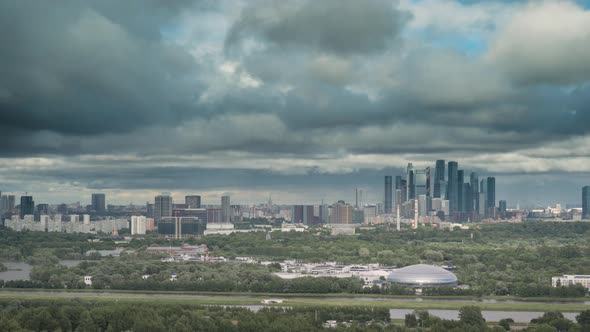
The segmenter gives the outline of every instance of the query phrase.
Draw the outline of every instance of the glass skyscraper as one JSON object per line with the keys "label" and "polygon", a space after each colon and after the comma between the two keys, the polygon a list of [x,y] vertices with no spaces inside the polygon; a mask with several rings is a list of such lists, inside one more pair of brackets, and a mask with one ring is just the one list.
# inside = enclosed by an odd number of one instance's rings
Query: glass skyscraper
{"label": "glass skyscraper", "polygon": [[447,194],[447,198],[449,202],[449,214],[451,215],[458,210],[458,163],[454,161],[450,161],[447,166],[448,176]]}
{"label": "glass skyscraper", "polygon": [[412,163],[408,163],[407,170],[406,168],[407,182],[407,200],[411,200],[416,198],[415,186],[416,184],[415,173],[414,168]]}
{"label": "glass skyscraper", "polygon": [[458,170],[457,172],[458,198],[457,210],[462,212],[465,211],[465,199],[464,180],[464,170]]}
{"label": "glass skyscraper", "polygon": [[[392,213],[392,206],[393,198],[392,194],[393,190],[392,176],[385,176],[385,191],[384,212],[387,213]],[[397,181],[397,176],[396,178],[396,183]]]}
{"label": "glass skyscraper", "polygon": [[444,187],[445,175],[445,160],[437,160],[436,163],[435,167],[435,171],[433,187],[433,197],[436,198],[441,198],[441,195],[445,195],[442,192],[442,187]]}
{"label": "glass skyscraper", "polygon": [[472,197],[472,203],[471,201],[472,211],[480,212],[479,211],[479,182],[478,173],[474,172],[471,172],[470,177],[470,186]]}
{"label": "glass skyscraper", "polygon": [[20,220],[21,218],[22,220],[25,215],[34,215],[34,211],[35,205],[32,196],[21,196],[20,199]]}
{"label": "glass skyscraper", "polygon": [[488,177],[487,180],[487,195],[488,205],[487,203],[488,208],[494,208],[496,207],[495,190],[495,177]]}
{"label": "glass skyscraper", "polygon": [[104,193],[93,193],[91,196],[91,200],[92,208],[95,212],[100,213],[104,213],[106,209],[106,198]]}

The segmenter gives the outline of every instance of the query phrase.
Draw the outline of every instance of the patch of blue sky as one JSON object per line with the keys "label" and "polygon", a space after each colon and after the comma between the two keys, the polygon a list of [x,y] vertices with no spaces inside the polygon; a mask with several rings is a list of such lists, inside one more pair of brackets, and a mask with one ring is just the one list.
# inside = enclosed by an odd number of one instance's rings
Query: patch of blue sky
{"label": "patch of blue sky", "polygon": [[470,33],[457,33],[435,31],[435,29],[426,28],[424,29],[417,29],[406,32],[404,37],[412,39],[417,38],[425,42],[434,47],[439,48],[452,49],[456,51],[472,57],[476,57],[486,52],[488,48],[488,40],[481,34],[476,32]]}
{"label": "patch of blue sky", "polygon": [[168,41],[172,40],[174,41],[178,39],[182,34],[184,32],[182,28],[179,24],[174,23],[170,23],[164,25],[160,27],[160,32],[164,40],[168,40]]}
{"label": "patch of blue sky", "polygon": [[479,36],[475,35],[447,35],[443,36],[439,36],[438,38],[431,40],[431,42],[434,46],[445,48],[452,48],[456,50],[469,56],[476,57],[484,53],[487,49],[488,45],[487,41]]}

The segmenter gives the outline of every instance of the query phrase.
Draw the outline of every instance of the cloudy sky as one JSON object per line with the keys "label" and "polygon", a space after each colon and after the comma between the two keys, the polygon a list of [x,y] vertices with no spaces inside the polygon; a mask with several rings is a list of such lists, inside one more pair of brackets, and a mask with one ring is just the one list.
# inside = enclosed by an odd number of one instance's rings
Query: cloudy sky
{"label": "cloudy sky", "polygon": [[383,175],[398,175],[409,161],[420,167],[433,164],[436,159],[456,160],[463,169],[497,177],[497,198],[515,204],[580,203],[582,186],[590,183],[590,1],[362,0],[303,0],[281,1],[198,0],[192,1],[120,0],[45,2],[26,0],[0,2],[0,188],[3,192],[32,193],[36,202],[89,201],[91,192],[106,192],[109,203],[142,203],[160,192],[172,192],[178,200],[186,193],[203,194],[205,203],[218,204],[219,194],[230,193],[233,201],[248,204],[267,200],[270,194],[277,203],[312,203],[354,199],[354,187],[365,189],[367,201],[382,200]]}

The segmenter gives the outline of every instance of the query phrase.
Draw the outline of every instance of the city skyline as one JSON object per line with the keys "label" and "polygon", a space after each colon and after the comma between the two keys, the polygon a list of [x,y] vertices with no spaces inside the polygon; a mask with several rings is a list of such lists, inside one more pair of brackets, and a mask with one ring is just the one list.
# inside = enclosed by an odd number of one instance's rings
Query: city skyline
{"label": "city skyline", "polygon": [[321,201],[355,200],[354,188],[363,188],[364,201],[383,201],[383,175],[402,175],[408,162],[435,175],[435,159],[458,160],[462,168],[498,178],[496,198],[524,206],[544,206],[558,202],[580,204],[579,187],[590,183],[590,36],[590,1],[443,1],[421,0],[322,1],[294,0],[290,6],[271,1],[205,1],[159,4],[136,1],[82,1],[61,6],[35,3],[0,3],[0,21],[6,24],[0,56],[0,190],[21,196],[27,191],[38,203],[85,202],[91,193],[105,193],[113,204],[143,203],[166,191],[180,197],[197,192],[206,204],[229,194],[235,202],[250,204],[264,202],[270,194],[280,204],[308,204]]}

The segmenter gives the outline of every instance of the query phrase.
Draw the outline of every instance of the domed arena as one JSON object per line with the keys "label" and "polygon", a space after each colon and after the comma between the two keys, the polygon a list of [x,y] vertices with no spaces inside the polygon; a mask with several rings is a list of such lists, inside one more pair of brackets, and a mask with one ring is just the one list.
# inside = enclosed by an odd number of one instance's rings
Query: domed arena
{"label": "domed arena", "polygon": [[417,264],[394,270],[387,278],[390,283],[416,288],[431,287],[453,287],[457,285],[457,277],[451,272],[437,266],[422,264]]}

